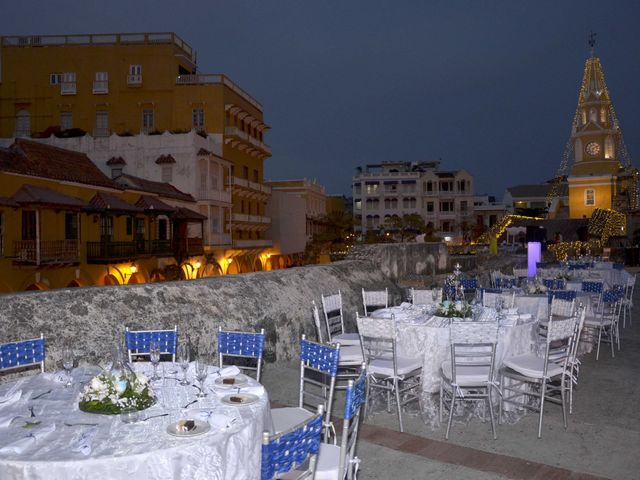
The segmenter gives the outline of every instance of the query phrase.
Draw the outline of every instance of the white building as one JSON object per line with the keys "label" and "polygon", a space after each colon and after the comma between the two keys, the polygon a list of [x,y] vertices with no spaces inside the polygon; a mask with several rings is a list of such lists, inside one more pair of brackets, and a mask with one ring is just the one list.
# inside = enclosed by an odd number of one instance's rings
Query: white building
{"label": "white building", "polygon": [[440,162],[411,163],[407,162],[384,162],[380,164],[367,165],[364,169],[360,167],[358,172],[353,178],[353,208],[357,231],[364,233],[368,230],[379,230],[383,228],[387,218],[394,216],[401,217],[406,214],[419,214],[427,224],[432,224],[439,236],[460,239],[472,223],[474,186],[472,175],[464,170],[440,170]]}

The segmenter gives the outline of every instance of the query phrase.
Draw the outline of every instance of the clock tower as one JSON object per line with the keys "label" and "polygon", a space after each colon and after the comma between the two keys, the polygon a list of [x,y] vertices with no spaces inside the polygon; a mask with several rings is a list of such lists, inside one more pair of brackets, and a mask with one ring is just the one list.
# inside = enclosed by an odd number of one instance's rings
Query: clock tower
{"label": "clock tower", "polygon": [[590,218],[596,208],[630,212],[638,209],[638,171],[632,168],[627,154],[599,58],[594,56],[595,33],[590,36],[591,56],[586,61],[581,87],[570,140],[573,153],[573,164],[568,178],[569,188],[569,212],[571,218]]}

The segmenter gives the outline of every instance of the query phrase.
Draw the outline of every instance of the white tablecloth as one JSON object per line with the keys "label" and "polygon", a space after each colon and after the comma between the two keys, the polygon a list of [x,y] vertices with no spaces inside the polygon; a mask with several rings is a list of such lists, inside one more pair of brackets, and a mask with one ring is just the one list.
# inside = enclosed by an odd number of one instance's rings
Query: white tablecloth
{"label": "white tablecloth", "polygon": [[[440,367],[443,362],[450,359],[450,351],[449,318],[431,316],[432,308],[421,306],[408,306],[404,303],[403,306],[377,310],[372,316],[380,318],[388,318],[393,313],[397,323],[397,341],[398,355],[422,359],[422,411],[425,421],[435,426],[438,422],[438,404],[431,394],[438,392],[440,387]],[[496,356],[496,373],[503,361],[507,357],[536,351],[537,321],[529,316],[521,323],[516,316],[507,316],[499,328]]]}
{"label": "white tablecloth", "polygon": [[[176,364],[163,364],[165,379],[153,385],[159,400],[154,406],[141,413],[141,417],[167,413],[171,415],[133,424],[123,424],[118,416],[92,414],[79,411],[78,400],[82,382],[90,380],[99,370],[82,368],[74,370],[74,386],[67,388],[62,384],[38,375],[0,384],[0,397],[12,388],[23,391],[19,401],[0,407],[0,416],[24,415],[5,428],[0,428],[0,449],[35,431],[55,425],[55,432],[37,441],[20,454],[0,452],[0,480],[25,479],[33,480],[120,479],[125,480],[203,479],[260,479],[260,466],[262,431],[271,429],[269,402],[266,390],[255,404],[239,407],[226,405],[221,402],[223,392],[213,389],[217,368],[210,366],[211,373],[206,383],[207,397],[184,410],[185,405],[196,398],[198,390],[191,386],[180,386],[177,379],[182,373]],[[201,436],[177,438],[166,433],[167,426],[174,421],[192,418],[201,411],[224,415],[230,420],[227,427],[212,427],[211,431]],[[72,451],[71,446],[82,433],[93,435],[91,453],[87,455]],[[34,409],[35,418],[42,423],[33,429],[23,428],[29,417],[29,407]],[[84,426],[66,426],[64,423],[97,423],[98,427]],[[30,399],[49,390],[52,392],[34,400]],[[250,378],[250,387],[260,387],[254,380]],[[138,368],[149,369],[146,364]]]}

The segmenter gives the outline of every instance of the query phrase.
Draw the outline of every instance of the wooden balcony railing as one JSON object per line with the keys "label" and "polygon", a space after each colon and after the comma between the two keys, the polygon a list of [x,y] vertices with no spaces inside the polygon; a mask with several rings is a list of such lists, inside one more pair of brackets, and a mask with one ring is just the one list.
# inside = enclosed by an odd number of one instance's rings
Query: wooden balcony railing
{"label": "wooden balcony railing", "polygon": [[176,257],[193,256],[197,255],[201,255],[204,253],[203,242],[202,238],[196,237],[187,238],[177,239],[174,240],[174,248]]}
{"label": "wooden balcony railing", "polygon": [[87,242],[87,263],[108,263],[133,260],[137,257],[136,242],[110,241],[97,242]]}
{"label": "wooden balcony railing", "polygon": [[78,242],[75,240],[63,240],[41,241],[39,243],[35,240],[21,240],[14,242],[14,257],[16,262],[26,264],[41,265],[78,263],[80,259]]}

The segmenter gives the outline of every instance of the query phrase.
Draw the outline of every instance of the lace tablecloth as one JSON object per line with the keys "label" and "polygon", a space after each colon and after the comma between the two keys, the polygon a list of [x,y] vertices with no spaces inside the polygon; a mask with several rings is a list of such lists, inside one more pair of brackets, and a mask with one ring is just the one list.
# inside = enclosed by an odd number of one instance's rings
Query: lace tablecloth
{"label": "lace tablecloth", "polygon": [[[438,317],[431,315],[436,307],[404,305],[378,310],[372,316],[380,318],[388,318],[393,313],[397,323],[397,341],[398,355],[422,359],[422,391],[421,408],[424,420],[434,426],[438,425],[438,400],[431,395],[440,389],[440,368],[443,362],[450,359],[450,349],[449,318]],[[536,319],[526,315],[521,318],[517,315],[505,315],[499,328],[496,356],[496,373],[506,357],[532,352],[536,351],[537,324]]]}
{"label": "lace tablecloth", "polygon": [[[96,368],[80,368],[73,371],[74,385],[65,389],[64,384],[42,375],[35,375],[0,384],[0,398],[12,391],[22,391],[19,399],[7,405],[0,404],[0,424],[5,418],[9,426],[0,425],[0,476],[2,480],[24,479],[35,480],[125,479],[166,480],[259,479],[260,472],[262,430],[271,430],[271,424],[268,394],[251,378],[247,390],[260,394],[257,403],[239,407],[224,404],[220,399],[229,391],[213,388],[218,368],[210,367],[211,374],[205,383],[207,397],[185,408],[196,396],[198,390],[192,386],[180,386],[177,379],[182,376],[177,365],[169,363],[161,366],[164,379],[153,384],[158,399],[155,405],[141,413],[141,418],[166,413],[170,415],[130,424],[123,424],[118,416],[91,414],[78,410],[78,400],[83,384],[100,371]],[[205,418],[213,411],[211,431],[200,436],[178,438],[167,433],[167,426],[180,419]],[[20,453],[8,453],[4,448],[25,437],[56,428],[49,435],[39,437]],[[83,436],[90,439],[90,452],[72,451]],[[136,364],[136,368],[150,372],[150,364]],[[23,427],[30,421],[41,423],[31,429]],[[192,367],[188,377],[193,384]],[[83,423],[98,425],[76,425]]]}

